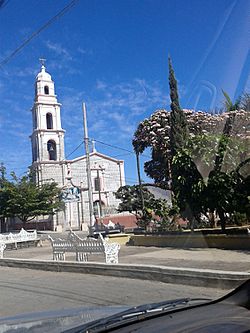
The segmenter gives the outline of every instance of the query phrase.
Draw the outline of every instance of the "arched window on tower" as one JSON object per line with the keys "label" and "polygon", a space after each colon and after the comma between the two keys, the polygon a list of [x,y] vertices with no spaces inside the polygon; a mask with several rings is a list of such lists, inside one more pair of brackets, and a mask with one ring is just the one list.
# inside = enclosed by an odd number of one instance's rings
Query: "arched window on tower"
{"label": "arched window on tower", "polygon": [[49,160],[56,160],[57,158],[56,145],[55,141],[51,140],[50,139],[47,143],[47,147],[49,158]]}
{"label": "arched window on tower", "polygon": [[36,129],[37,127],[37,117],[36,110],[34,110],[33,115],[33,128]]}
{"label": "arched window on tower", "polygon": [[46,115],[46,119],[47,129],[53,129],[53,121],[52,114],[51,113],[47,113]]}
{"label": "arched window on tower", "polygon": [[33,151],[33,155],[32,153],[33,158],[33,162],[37,161],[37,147],[34,143],[32,147]]}
{"label": "arched window on tower", "polygon": [[49,87],[48,86],[44,86],[44,94],[49,95]]}

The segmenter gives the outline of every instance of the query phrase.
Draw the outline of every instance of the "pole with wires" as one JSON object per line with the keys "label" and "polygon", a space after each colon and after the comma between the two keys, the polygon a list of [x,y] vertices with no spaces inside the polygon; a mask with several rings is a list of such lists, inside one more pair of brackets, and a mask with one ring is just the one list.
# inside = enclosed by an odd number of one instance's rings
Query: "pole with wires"
{"label": "pole with wires", "polygon": [[87,123],[86,106],[84,102],[82,105],[83,114],[84,132],[84,139],[86,158],[86,164],[87,180],[88,186],[89,208],[90,226],[89,231],[90,229],[90,234],[92,234],[94,230],[94,224],[93,205],[93,193],[92,189],[91,170],[90,166],[89,147],[89,143],[88,132]]}
{"label": "pole with wires", "polygon": [[142,211],[144,212],[145,207],[145,203],[143,193],[142,184],[140,170],[140,165],[139,154],[140,153],[136,152],[136,163],[137,167],[138,181],[140,194],[141,198],[142,206]]}

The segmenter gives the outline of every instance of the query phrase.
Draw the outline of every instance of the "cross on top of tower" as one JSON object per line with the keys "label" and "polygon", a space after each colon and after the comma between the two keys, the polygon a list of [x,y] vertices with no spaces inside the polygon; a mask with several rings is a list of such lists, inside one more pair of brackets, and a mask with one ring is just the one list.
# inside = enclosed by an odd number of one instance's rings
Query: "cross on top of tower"
{"label": "cross on top of tower", "polygon": [[44,58],[39,58],[39,60],[42,66],[46,65],[45,64],[46,59]]}
{"label": "cross on top of tower", "polygon": [[46,59],[44,58],[39,58],[39,60],[41,64],[41,69],[44,70],[45,70],[45,63]]}

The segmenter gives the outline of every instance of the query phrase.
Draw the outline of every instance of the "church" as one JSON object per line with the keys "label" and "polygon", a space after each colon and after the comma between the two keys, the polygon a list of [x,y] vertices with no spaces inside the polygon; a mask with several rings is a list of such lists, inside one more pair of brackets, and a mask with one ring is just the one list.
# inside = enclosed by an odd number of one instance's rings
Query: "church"
{"label": "church", "polygon": [[[32,116],[33,130],[30,137],[32,149],[32,164],[30,168],[38,185],[47,182],[55,181],[62,190],[62,199],[65,203],[65,209],[50,217],[39,217],[37,222],[45,221],[51,230],[60,231],[71,229],[87,231],[93,224],[96,218],[115,213],[119,203],[114,194],[120,186],[125,186],[124,161],[113,158],[96,151],[94,144],[92,142],[92,150],[90,153],[71,160],[66,160],[65,155],[65,148],[64,141],[65,131],[62,127],[61,116],[60,111],[61,105],[58,101],[55,92],[55,85],[50,75],[46,70],[44,63],[42,63],[41,69],[36,77],[35,84],[35,92],[34,103],[32,109]],[[90,170],[89,177],[87,177],[87,168]],[[88,183],[91,183],[91,191],[89,191]]]}

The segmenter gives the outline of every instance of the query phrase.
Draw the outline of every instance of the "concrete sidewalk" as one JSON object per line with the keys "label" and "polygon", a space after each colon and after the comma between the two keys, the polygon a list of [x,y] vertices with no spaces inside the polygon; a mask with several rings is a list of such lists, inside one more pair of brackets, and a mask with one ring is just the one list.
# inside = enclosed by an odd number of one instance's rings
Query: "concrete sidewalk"
{"label": "concrete sidewalk", "polygon": [[[171,248],[143,247],[122,245],[119,255],[119,264],[148,265],[172,267],[196,269],[206,269],[236,272],[246,272],[250,273],[250,251],[244,251],[226,250],[211,248],[207,249],[201,248],[179,249]],[[17,250],[5,250],[4,255],[4,259],[14,259],[47,260],[52,260],[52,248],[48,240],[43,241],[43,246],[25,248],[21,248]],[[89,261],[103,263],[104,259],[102,255],[89,255]],[[66,258],[67,261],[75,261],[75,255],[67,253]]]}

